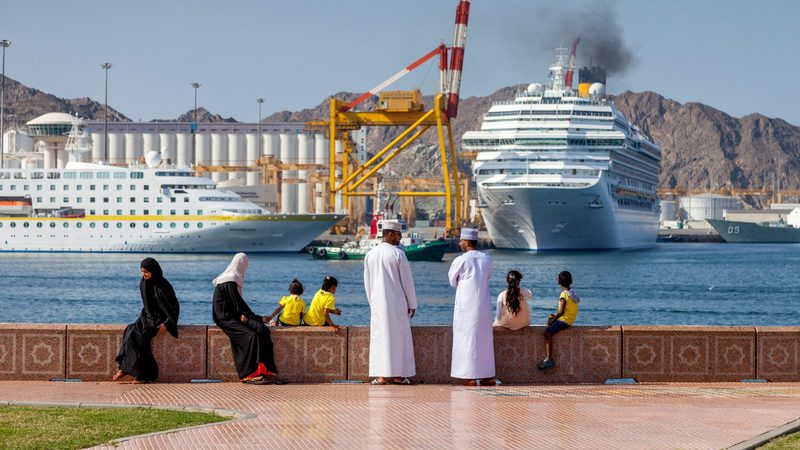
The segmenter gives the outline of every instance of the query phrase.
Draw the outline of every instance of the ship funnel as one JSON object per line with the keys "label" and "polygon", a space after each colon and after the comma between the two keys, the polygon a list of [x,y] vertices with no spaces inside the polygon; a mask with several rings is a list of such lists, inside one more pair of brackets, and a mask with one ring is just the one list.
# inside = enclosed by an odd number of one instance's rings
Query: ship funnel
{"label": "ship funnel", "polygon": [[579,69],[579,83],[578,88],[579,96],[584,97],[589,97],[591,94],[590,89],[593,83],[599,83],[605,86],[606,82],[606,72],[604,68],[597,66],[586,66]]}

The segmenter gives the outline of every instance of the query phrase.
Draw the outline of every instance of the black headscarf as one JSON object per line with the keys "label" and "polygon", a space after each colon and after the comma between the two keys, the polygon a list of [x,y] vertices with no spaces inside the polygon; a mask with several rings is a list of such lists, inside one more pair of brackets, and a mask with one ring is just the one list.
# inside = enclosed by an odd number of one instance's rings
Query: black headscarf
{"label": "black headscarf", "polygon": [[164,324],[172,336],[178,338],[178,331],[177,327],[180,309],[177,297],[171,285],[163,276],[163,272],[156,260],[152,258],[146,258],[141,262],[140,267],[150,272],[152,276],[146,281],[143,276],[140,282],[140,290],[144,306],[144,311],[146,315],[156,321],[156,325]]}

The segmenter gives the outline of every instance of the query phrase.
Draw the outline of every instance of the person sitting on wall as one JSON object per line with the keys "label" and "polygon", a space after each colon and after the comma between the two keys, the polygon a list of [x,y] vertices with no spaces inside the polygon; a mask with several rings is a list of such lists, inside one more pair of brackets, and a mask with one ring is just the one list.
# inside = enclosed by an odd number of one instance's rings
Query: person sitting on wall
{"label": "person sitting on wall", "polygon": [[572,277],[570,272],[566,271],[561,271],[558,276],[557,281],[562,290],[559,300],[559,306],[556,314],[550,314],[547,321],[547,327],[543,333],[546,343],[546,358],[536,366],[540,370],[547,370],[552,368],[556,365],[553,356],[553,343],[552,338],[557,333],[572,326],[577,317],[580,299],[571,287],[572,283]]}

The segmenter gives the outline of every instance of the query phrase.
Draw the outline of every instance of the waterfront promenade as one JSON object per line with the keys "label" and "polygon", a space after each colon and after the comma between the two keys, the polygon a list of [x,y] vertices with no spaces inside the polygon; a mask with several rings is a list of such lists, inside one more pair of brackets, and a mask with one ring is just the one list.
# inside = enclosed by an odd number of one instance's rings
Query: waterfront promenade
{"label": "waterfront promenade", "polygon": [[280,386],[252,386],[233,382],[201,384],[189,383],[121,384],[94,382],[1,381],[0,404],[49,403],[72,405],[141,405],[176,408],[236,411],[240,415],[229,422],[123,440],[118,448],[150,449],[157,448],[470,448],[669,449],[713,449],[730,447],[800,418],[800,383],[723,383],[607,385],[510,385],[493,388],[471,388],[447,385],[373,386],[366,384],[295,384]]}

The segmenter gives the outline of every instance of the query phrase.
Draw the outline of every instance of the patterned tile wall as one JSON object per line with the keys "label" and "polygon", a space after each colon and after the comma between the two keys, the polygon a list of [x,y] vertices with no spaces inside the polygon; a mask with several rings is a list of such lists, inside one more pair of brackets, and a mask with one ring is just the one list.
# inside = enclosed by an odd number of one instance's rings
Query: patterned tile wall
{"label": "patterned tile wall", "polygon": [[756,327],[756,337],[758,346],[757,377],[771,381],[800,381],[800,328],[792,327]]}
{"label": "patterned tile wall", "polygon": [[[631,377],[641,381],[738,381],[742,379],[763,378],[772,381],[800,381],[800,327],[758,327],[625,326],[621,327],[577,327],[560,332],[554,339],[556,367],[544,373],[534,367],[545,356],[541,326],[517,331],[494,330],[497,376],[507,383],[598,383],[610,378]],[[123,325],[0,324],[0,380],[44,380],[63,377],[102,381],[110,378],[116,370],[114,359],[122,337]],[[368,380],[369,328],[351,327],[337,333],[328,328],[276,329],[272,334],[279,371],[292,382],[323,382],[342,379]],[[188,381],[193,378],[237,380],[227,336],[216,327],[181,326],[179,341],[164,335],[153,340],[153,350],[160,368],[160,381]],[[426,383],[456,383],[449,377],[452,340],[451,327],[413,327],[418,382]]]}
{"label": "patterned tile wall", "polygon": [[51,378],[63,378],[66,372],[65,367],[65,350],[66,324],[0,324],[0,380],[47,380]]}
{"label": "patterned tile wall", "polygon": [[623,326],[623,376],[634,378],[639,381],[686,381],[699,382],[722,381],[737,381],[755,378],[756,341],[755,328],[748,327],[650,326]]}

